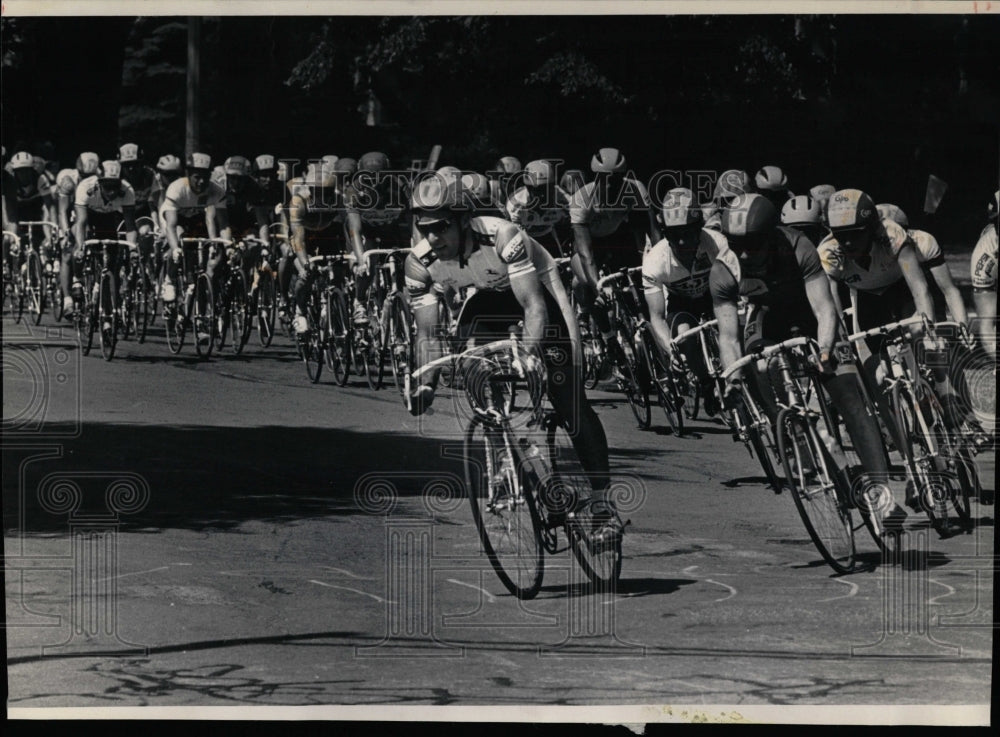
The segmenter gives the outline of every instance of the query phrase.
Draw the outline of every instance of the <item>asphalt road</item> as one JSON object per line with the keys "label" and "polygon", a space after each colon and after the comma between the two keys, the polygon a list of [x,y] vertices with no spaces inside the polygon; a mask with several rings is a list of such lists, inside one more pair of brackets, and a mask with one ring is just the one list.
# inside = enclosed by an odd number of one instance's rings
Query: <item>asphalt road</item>
{"label": "asphalt road", "polygon": [[940,541],[921,519],[910,519],[903,564],[885,564],[862,528],[856,538],[864,571],[837,577],[811,545],[790,497],[765,489],[756,461],[718,424],[697,420],[686,437],[673,437],[654,413],[654,430],[639,432],[620,394],[591,392],[609,438],[613,471],[632,488],[621,584],[614,595],[591,595],[580,584],[580,572],[566,551],[548,558],[543,590],[535,601],[519,602],[505,591],[480,551],[468,504],[449,482],[463,473],[452,453],[461,439],[460,405],[444,390],[431,416],[411,419],[391,390],[372,393],[359,377],[342,389],[328,377],[312,386],[287,339],[265,350],[251,342],[243,356],[197,361],[189,344],[178,357],[168,353],[159,321],[145,346],[123,341],[113,362],[81,356],[67,328],[17,326],[3,316],[4,419],[3,483],[9,707],[107,706],[644,704],[819,705],[989,704],[991,685],[995,463],[993,451],[978,456],[985,493],[973,503],[974,533]]}

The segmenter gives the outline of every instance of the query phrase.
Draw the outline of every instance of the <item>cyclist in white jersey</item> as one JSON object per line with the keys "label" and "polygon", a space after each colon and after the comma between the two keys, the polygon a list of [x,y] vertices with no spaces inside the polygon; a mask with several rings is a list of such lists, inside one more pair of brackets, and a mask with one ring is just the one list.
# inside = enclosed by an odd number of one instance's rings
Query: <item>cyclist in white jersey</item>
{"label": "cyclist in white jersey", "polygon": [[1000,211],[1000,189],[994,195],[988,206],[988,216],[990,221],[983,230],[973,251],[970,266],[973,290],[973,297],[977,313],[976,325],[984,348],[988,355],[995,360],[996,356],[997,275],[998,247],[998,211]]}
{"label": "cyclist in white jersey", "polygon": [[[713,310],[709,284],[709,275],[720,252],[727,248],[726,238],[720,232],[703,229],[703,212],[695,202],[693,193],[688,188],[675,188],[666,193],[661,210],[663,238],[645,251],[642,263],[642,277],[645,300],[649,310],[650,324],[656,345],[668,359],[672,357],[672,338],[698,324],[700,317],[711,318]],[[714,415],[718,411],[708,372],[700,351],[694,341],[687,341],[679,347],[702,386],[707,414]]]}

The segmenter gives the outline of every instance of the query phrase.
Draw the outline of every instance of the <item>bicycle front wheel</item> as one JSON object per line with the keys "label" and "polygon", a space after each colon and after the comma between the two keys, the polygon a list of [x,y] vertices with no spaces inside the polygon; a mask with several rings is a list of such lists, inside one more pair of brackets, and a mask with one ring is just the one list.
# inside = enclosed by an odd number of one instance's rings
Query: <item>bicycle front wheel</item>
{"label": "bicycle front wheel", "polygon": [[501,429],[487,425],[475,418],[468,427],[464,441],[464,462],[465,480],[474,519],[485,553],[503,585],[519,599],[532,599],[540,589],[544,572],[544,553],[541,534],[541,523],[535,503],[535,490],[524,483],[529,474],[520,473],[520,452]]}
{"label": "bicycle front wheel", "polygon": [[410,371],[413,364],[413,356],[412,337],[410,329],[410,313],[408,305],[402,295],[398,292],[392,295],[389,314],[387,341],[390,355],[394,384],[399,393],[403,394],[405,387],[405,374]]}
{"label": "bicycle front wheel", "polygon": [[197,353],[200,357],[205,359],[209,358],[212,352],[214,343],[216,326],[214,297],[210,279],[207,274],[202,273],[196,277],[193,306],[192,325],[194,333],[194,340]]}
{"label": "bicycle front wheel", "polygon": [[777,454],[772,438],[765,423],[758,423],[752,414],[743,396],[741,394],[735,401],[735,406],[733,410],[738,416],[738,424],[745,436],[744,442],[748,445],[751,455],[755,455],[762,468],[767,482],[776,493],[780,493],[784,487],[784,483],[777,473],[774,460]]}
{"label": "bicycle front wheel", "polygon": [[259,341],[262,347],[269,347],[273,341],[277,312],[277,302],[274,277],[270,269],[260,270],[257,291],[257,310],[256,315]]}
{"label": "bicycle front wheel", "polygon": [[114,355],[117,342],[118,326],[116,302],[113,275],[109,272],[105,272],[101,275],[99,298],[99,307],[98,312],[101,350],[103,358],[107,361],[111,361]]}
{"label": "bicycle front wheel", "polygon": [[367,347],[367,378],[370,388],[375,392],[383,386],[385,368],[384,363],[384,352],[383,348],[384,338],[381,319],[381,302],[376,296],[370,296],[367,304],[368,326],[366,331]]}
{"label": "bicycle front wheel", "polygon": [[618,344],[622,354],[618,363],[618,367],[621,374],[619,381],[620,389],[624,393],[640,429],[649,429],[651,420],[650,404],[646,386],[641,376],[642,370],[633,343],[627,334],[622,330],[618,330],[617,335]]}
{"label": "bicycle front wheel", "polygon": [[245,344],[247,336],[247,297],[244,277],[241,271],[234,275],[230,285],[229,304],[229,324],[231,347],[232,352],[237,356],[241,353]]}
{"label": "bicycle front wheel", "polygon": [[837,488],[824,455],[820,439],[813,425],[794,408],[785,408],[778,415],[778,448],[795,504],[811,539],[827,563],[838,573],[849,573],[855,569],[855,548],[852,523],[849,511]]}

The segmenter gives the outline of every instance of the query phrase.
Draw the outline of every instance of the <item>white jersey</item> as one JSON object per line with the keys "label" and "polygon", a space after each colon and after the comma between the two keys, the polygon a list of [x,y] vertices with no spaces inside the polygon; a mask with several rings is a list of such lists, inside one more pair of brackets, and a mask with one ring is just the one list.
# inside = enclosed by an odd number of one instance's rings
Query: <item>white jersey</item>
{"label": "white jersey", "polygon": [[699,233],[699,239],[694,259],[689,269],[682,265],[669,241],[663,238],[644,253],[642,264],[642,275],[645,294],[662,290],[666,300],[671,294],[686,298],[699,298],[709,293],[709,276],[714,262],[721,251],[728,248],[725,237],[716,231],[701,229]]}
{"label": "white jersey", "polygon": [[471,218],[469,235],[471,242],[466,244],[468,254],[463,265],[458,259],[446,260],[439,259],[425,238],[418,243],[407,258],[405,269],[405,279],[411,302],[416,307],[435,303],[436,297],[430,291],[434,285],[458,288],[467,287],[499,291],[509,289],[512,280],[536,273],[540,282],[553,294],[561,286],[555,262],[547,251],[517,226],[501,218],[489,216]]}
{"label": "white jersey", "polygon": [[613,194],[615,201],[605,201],[597,189],[596,180],[588,183],[574,193],[569,204],[570,221],[572,225],[587,225],[593,238],[600,238],[613,235],[628,217],[631,211],[636,210],[648,211],[650,204],[649,195],[644,185],[636,179],[625,178],[621,191]]}
{"label": "white jersey", "polygon": [[98,177],[95,175],[80,182],[76,189],[75,196],[75,205],[86,207],[89,212],[106,214],[116,212],[122,212],[124,207],[133,207],[135,203],[135,194],[130,184],[122,179],[119,195],[110,200],[105,199],[100,187]]}
{"label": "white jersey", "polygon": [[226,209],[225,189],[213,181],[209,181],[204,192],[200,194],[193,193],[188,177],[182,177],[171,183],[166,190],[164,202],[160,209],[161,218],[166,211],[176,211],[179,217],[186,218],[193,218],[203,213],[207,207],[213,206],[217,209]]}
{"label": "white jersey", "polygon": [[905,229],[892,220],[882,219],[880,230],[873,239],[870,254],[870,263],[864,268],[853,259],[846,256],[834,235],[829,235],[822,240],[817,249],[823,268],[830,278],[860,291],[880,294],[904,277],[897,256],[904,246],[909,245],[916,249],[916,245]]}
{"label": "white jersey", "polygon": [[982,232],[972,254],[971,263],[972,288],[979,290],[997,290],[998,233],[995,225],[989,224]]}

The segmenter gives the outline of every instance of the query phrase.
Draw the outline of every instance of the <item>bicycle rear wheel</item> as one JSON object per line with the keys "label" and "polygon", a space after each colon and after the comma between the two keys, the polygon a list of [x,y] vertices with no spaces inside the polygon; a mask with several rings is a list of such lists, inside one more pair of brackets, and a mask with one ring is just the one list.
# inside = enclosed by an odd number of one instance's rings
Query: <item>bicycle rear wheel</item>
{"label": "bicycle rear wheel", "polygon": [[785,408],[778,415],[778,446],[794,501],[809,535],[821,555],[834,570],[841,573],[849,573],[855,569],[855,548],[852,523],[849,510],[836,485],[827,463],[818,434],[808,420],[792,408]]}
{"label": "bicycle rear wheel", "polygon": [[325,330],[325,339],[324,343],[327,363],[333,372],[336,383],[340,386],[346,385],[349,379],[351,365],[351,331],[344,294],[339,290],[333,290],[326,295],[326,311],[328,324]]}
{"label": "bicycle rear wheel", "polygon": [[413,356],[412,337],[410,327],[410,313],[408,305],[402,295],[398,292],[392,295],[389,312],[388,341],[394,384],[399,393],[403,394],[405,387],[405,374],[410,371],[413,364]]}
{"label": "bicycle rear wheel", "polygon": [[[545,493],[548,498],[557,500],[563,508],[574,500],[585,498],[592,493],[590,482],[569,435],[553,414],[546,420],[546,463],[552,474],[546,484]],[[566,523],[566,532],[575,558],[593,586],[602,592],[614,591],[621,573],[622,559],[621,537],[612,542],[595,543],[589,535],[590,521],[589,515],[583,516],[583,512],[578,511],[576,518]]]}
{"label": "bicycle rear wheel", "polygon": [[540,589],[544,572],[544,552],[541,535],[541,523],[535,503],[535,490],[526,483],[531,475],[520,472],[520,453],[515,444],[506,442],[505,433],[500,429],[486,425],[474,418],[468,426],[464,441],[464,474],[473,516],[485,553],[503,585],[519,599],[532,599]]}
{"label": "bicycle rear wheel", "polygon": [[216,325],[215,316],[215,304],[211,282],[207,274],[201,273],[196,277],[192,319],[193,336],[197,354],[202,358],[206,359],[210,357],[214,346]]}

